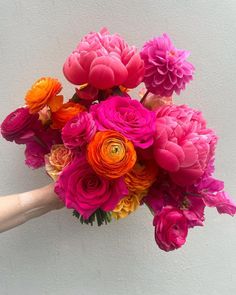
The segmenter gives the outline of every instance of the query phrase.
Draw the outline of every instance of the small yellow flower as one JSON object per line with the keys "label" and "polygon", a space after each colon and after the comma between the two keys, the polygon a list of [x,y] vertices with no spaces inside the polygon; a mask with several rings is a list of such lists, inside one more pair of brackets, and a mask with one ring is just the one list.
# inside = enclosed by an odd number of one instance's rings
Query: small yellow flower
{"label": "small yellow flower", "polygon": [[120,201],[115,208],[112,213],[112,216],[116,219],[124,218],[128,216],[129,214],[133,212],[140,206],[140,202],[143,197],[146,196],[147,192],[147,190],[142,191],[130,192],[128,196],[127,196],[121,200]]}

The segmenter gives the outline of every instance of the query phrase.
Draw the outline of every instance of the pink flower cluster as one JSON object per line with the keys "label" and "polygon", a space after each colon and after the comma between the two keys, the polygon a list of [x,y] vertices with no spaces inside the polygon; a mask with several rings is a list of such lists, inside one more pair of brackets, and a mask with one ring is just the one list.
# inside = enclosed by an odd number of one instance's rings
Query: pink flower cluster
{"label": "pink flower cluster", "polygon": [[4,138],[9,141],[14,141],[18,144],[26,144],[25,155],[25,162],[30,168],[36,169],[41,167],[45,165],[44,158],[45,155],[50,152],[52,145],[57,144],[62,142],[61,138],[60,131],[49,128],[43,125],[39,119],[39,114],[30,114],[28,108],[22,107],[17,109],[8,115],[5,119],[1,125],[1,133]]}
{"label": "pink flower cluster", "polygon": [[[68,102],[64,103],[62,95],[54,95],[53,83],[36,83],[31,100],[38,106],[45,106],[39,111],[30,109],[30,105],[18,109],[8,115],[1,125],[1,134],[7,140],[26,145],[25,154],[25,163],[32,168],[45,167],[47,172],[55,181],[55,191],[68,208],[73,209],[82,222],[93,222],[95,217],[107,223],[111,217],[123,218],[132,213],[139,205],[146,204],[154,216],[153,222],[156,243],[163,251],[171,251],[185,244],[189,230],[197,226],[203,226],[205,218],[204,213],[206,207],[215,207],[220,214],[236,215],[236,204],[224,190],[224,183],[213,176],[217,137],[214,131],[208,128],[201,112],[186,105],[177,105],[173,103],[173,94],[179,94],[193,78],[194,66],[187,60],[189,51],[177,49],[166,33],[147,42],[140,52],[133,46],[128,45],[119,34],[111,34],[105,27],[99,32],[92,32],[84,36],[73,52],[68,57],[63,67],[64,74],[68,81],[77,86],[74,95]],[[137,86],[144,81],[146,91],[141,100],[137,101],[129,96],[129,90]],[[54,120],[62,123],[58,129],[53,129]],[[38,90],[40,94],[38,98],[34,95]]]}

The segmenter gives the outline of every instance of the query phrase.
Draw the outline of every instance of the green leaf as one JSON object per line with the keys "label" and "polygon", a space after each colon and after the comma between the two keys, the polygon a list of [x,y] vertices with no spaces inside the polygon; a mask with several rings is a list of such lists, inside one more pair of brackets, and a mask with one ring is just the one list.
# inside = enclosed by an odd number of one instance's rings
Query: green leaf
{"label": "green leaf", "polygon": [[89,224],[92,226],[95,221],[99,227],[100,226],[104,224],[104,223],[107,224],[110,222],[111,222],[112,217],[111,212],[106,212],[100,209],[96,210],[88,219],[84,219],[82,215],[78,212],[75,209],[73,212],[73,216],[74,216],[80,220],[81,224],[85,224],[84,223],[88,225]]}

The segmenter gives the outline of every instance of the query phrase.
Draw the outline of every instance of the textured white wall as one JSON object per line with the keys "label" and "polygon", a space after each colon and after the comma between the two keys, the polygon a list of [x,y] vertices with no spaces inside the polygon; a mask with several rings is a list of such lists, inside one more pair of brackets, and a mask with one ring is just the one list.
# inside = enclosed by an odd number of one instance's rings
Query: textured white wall
{"label": "textured white wall", "polygon": [[[232,0],[171,0],[167,1],[157,0],[136,1],[100,0],[95,1],[83,0],[40,0],[0,0],[0,95],[1,101],[0,120],[21,103],[26,90],[33,81],[43,75],[57,76],[64,84],[65,93],[71,95],[73,88],[64,79],[61,70],[64,60],[84,34],[92,30],[97,30],[104,25],[108,26],[112,32],[118,31],[131,43],[141,46],[144,41],[163,32],[168,32],[177,46],[192,50],[191,60],[196,66],[197,71],[194,80],[179,100],[203,110],[210,126],[216,129],[220,139],[217,151],[217,176],[225,180],[227,190],[236,198],[235,172],[236,168],[235,130],[236,126],[236,85],[235,81],[236,63],[236,1]],[[186,245],[178,251],[167,254],[157,249],[153,237],[152,218],[146,208],[142,208],[128,219],[101,228],[82,226],[71,215],[69,210],[64,209],[33,221],[11,231],[0,235],[0,295],[20,294],[25,295],[75,295],[105,295],[168,294],[197,295],[236,294],[236,219],[228,216],[218,216],[214,209],[206,211],[206,226],[190,231]],[[23,163],[23,149],[0,139],[0,195],[28,190],[49,183],[43,171],[30,171]]]}

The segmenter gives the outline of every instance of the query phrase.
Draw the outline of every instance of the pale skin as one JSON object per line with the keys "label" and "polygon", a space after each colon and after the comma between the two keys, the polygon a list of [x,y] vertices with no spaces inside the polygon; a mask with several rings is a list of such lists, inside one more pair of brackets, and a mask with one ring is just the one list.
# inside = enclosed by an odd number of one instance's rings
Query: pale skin
{"label": "pale skin", "polygon": [[54,191],[54,184],[50,184],[46,186],[35,190],[22,193],[0,197],[0,233],[6,231],[26,222],[27,221],[33,218],[38,217],[51,211],[62,208],[64,205],[58,198]]}

